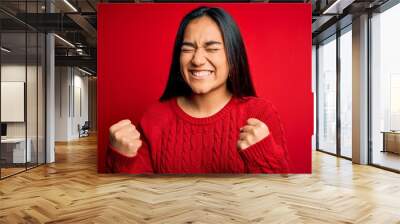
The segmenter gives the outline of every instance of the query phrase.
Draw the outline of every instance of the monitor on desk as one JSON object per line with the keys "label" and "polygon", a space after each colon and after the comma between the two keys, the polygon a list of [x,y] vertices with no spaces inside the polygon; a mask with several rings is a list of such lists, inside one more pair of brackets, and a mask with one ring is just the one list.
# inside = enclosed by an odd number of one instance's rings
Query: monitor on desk
{"label": "monitor on desk", "polygon": [[1,123],[1,137],[2,139],[6,137],[7,135],[7,124],[5,123]]}

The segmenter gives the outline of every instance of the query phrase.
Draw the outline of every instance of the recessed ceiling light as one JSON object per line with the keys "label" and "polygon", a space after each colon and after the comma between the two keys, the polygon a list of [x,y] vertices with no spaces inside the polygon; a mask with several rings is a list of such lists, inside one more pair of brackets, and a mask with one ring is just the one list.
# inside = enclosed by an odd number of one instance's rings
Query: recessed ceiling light
{"label": "recessed ceiling light", "polygon": [[7,53],[10,53],[12,51],[4,47],[1,47],[1,51],[3,51]]}
{"label": "recessed ceiling light", "polygon": [[342,14],[344,9],[354,2],[356,0],[335,0],[328,8],[324,10],[322,14]]}
{"label": "recessed ceiling light", "polygon": [[78,71],[79,70],[84,73],[89,75],[92,76],[93,74],[89,72],[78,67]]}
{"label": "recessed ceiling light", "polygon": [[74,12],[78,12],[78,10],[69,2],[67,1],[69,0],[64,0],[64,1]]}
{"label": "recessed ceiling light", "polygon": [[56,34],[53,35],[65,43],[73,48],[75,48],[75,45],[74,45],[70,42],[60,36]]}

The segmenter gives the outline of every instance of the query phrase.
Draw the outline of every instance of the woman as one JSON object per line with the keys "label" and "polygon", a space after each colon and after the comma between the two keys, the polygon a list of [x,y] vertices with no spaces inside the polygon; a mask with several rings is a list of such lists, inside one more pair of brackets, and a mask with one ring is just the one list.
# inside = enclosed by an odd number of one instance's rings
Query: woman
{"label": "woman", "polygon": [[245,47],[239,29],[233,20],[224,10],[217,8],[200,7],[187,14],[181,22],[175,42],[168,82],[160,101],[149,108],[140,121],[139,130],[128,120],[123,120],[110,127],[110,149],[108,150],[107,165],[112,172],[137,173],[288,173],[288,157],[283,129],[277,113],[272,104],[265,100],[257,98],[251,80]]}

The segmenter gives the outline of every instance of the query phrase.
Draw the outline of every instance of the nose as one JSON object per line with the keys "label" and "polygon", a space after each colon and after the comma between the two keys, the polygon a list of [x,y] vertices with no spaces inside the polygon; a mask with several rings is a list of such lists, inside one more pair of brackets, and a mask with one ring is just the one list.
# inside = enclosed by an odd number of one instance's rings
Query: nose
{"label": "nose", "polygon": [[206,63],[206,57],[204,51],[203,52],[202,48],[198,48],[196,49],[191,61],[193,65],[198,66],[200,66]]}

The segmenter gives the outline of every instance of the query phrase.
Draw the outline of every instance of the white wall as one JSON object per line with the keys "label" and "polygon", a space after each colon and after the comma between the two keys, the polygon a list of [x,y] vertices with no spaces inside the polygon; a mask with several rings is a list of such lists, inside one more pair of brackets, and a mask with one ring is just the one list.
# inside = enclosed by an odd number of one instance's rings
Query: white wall
{"label": "white wall", "polygon": [[[77,138],[79,134],[77,128],[78,124],[83,125],[85,121],[88,121],[88,78],[87,76],[83,77],[79,74],[83,74],[79,72],[77,76],[76,73],[77,69],[76,71],[75,69],[74,81],[73,86],[74,84],[74,105],[73,112],[72,127],[72,131],[71,133],[74,138]],[[80,109],[81,111],[78,110]]]}
{"label": "white wall", "polygon": [[[27,68],[27,74],[29,88],[28,86],[27,90],[27,103],[29,108],[27,112],[27,119],[29,123],[28,126],[28,138],[30,133],[35,133],[36,137],[36,122],[37,118],[36,111],[37,104],[36,93],[36,66],[29,66],[25,67],[25,65],[13,64],[6,64],[1,66],[1,81],[11,81],[26,82],[25,77]],[[7,122],[7,137],[25,137],[25,122]],[[7,110],[7,108],[0,108],[3,110]],[[32,127],[32,130],[29,128]],[[38,71],[41,72],[41,70]],[[31,123],[34,122],[34,124]]]}
{"label": "white wall", "polygon": [[69,90],[68,91],[70,80],[69,73],[69,69],[66,67],[56,67],[55,70],[55,141],[68,141],[68,127],[69,129],[68,122],[69,112],[68,110],[69,106],[68,102],[69,98],[68,94]]}
{"label": "white wall", "polygon": [[[25,82],[25,77],[26,73],[25,68],[26,70],[25,65],[11,64],[7,65],[2,65],[1,68],[1,80],[4,81],[20,81]],[[25,123],[23,122],[9,122],[11,123],[7,123],[7,137],[25,137]],[[1,110],[5,110],[8,108],[1,108]]]}
{"label": "white wall", "polygon": [[[56,67],[56,76],[55,109],[55,141],[67,141],[79,138],[78,128],[78,124],[83,125],[88,119],[88,77],[75,68],[69,67]],[[81,113],[79,108],[81,105]]]}

